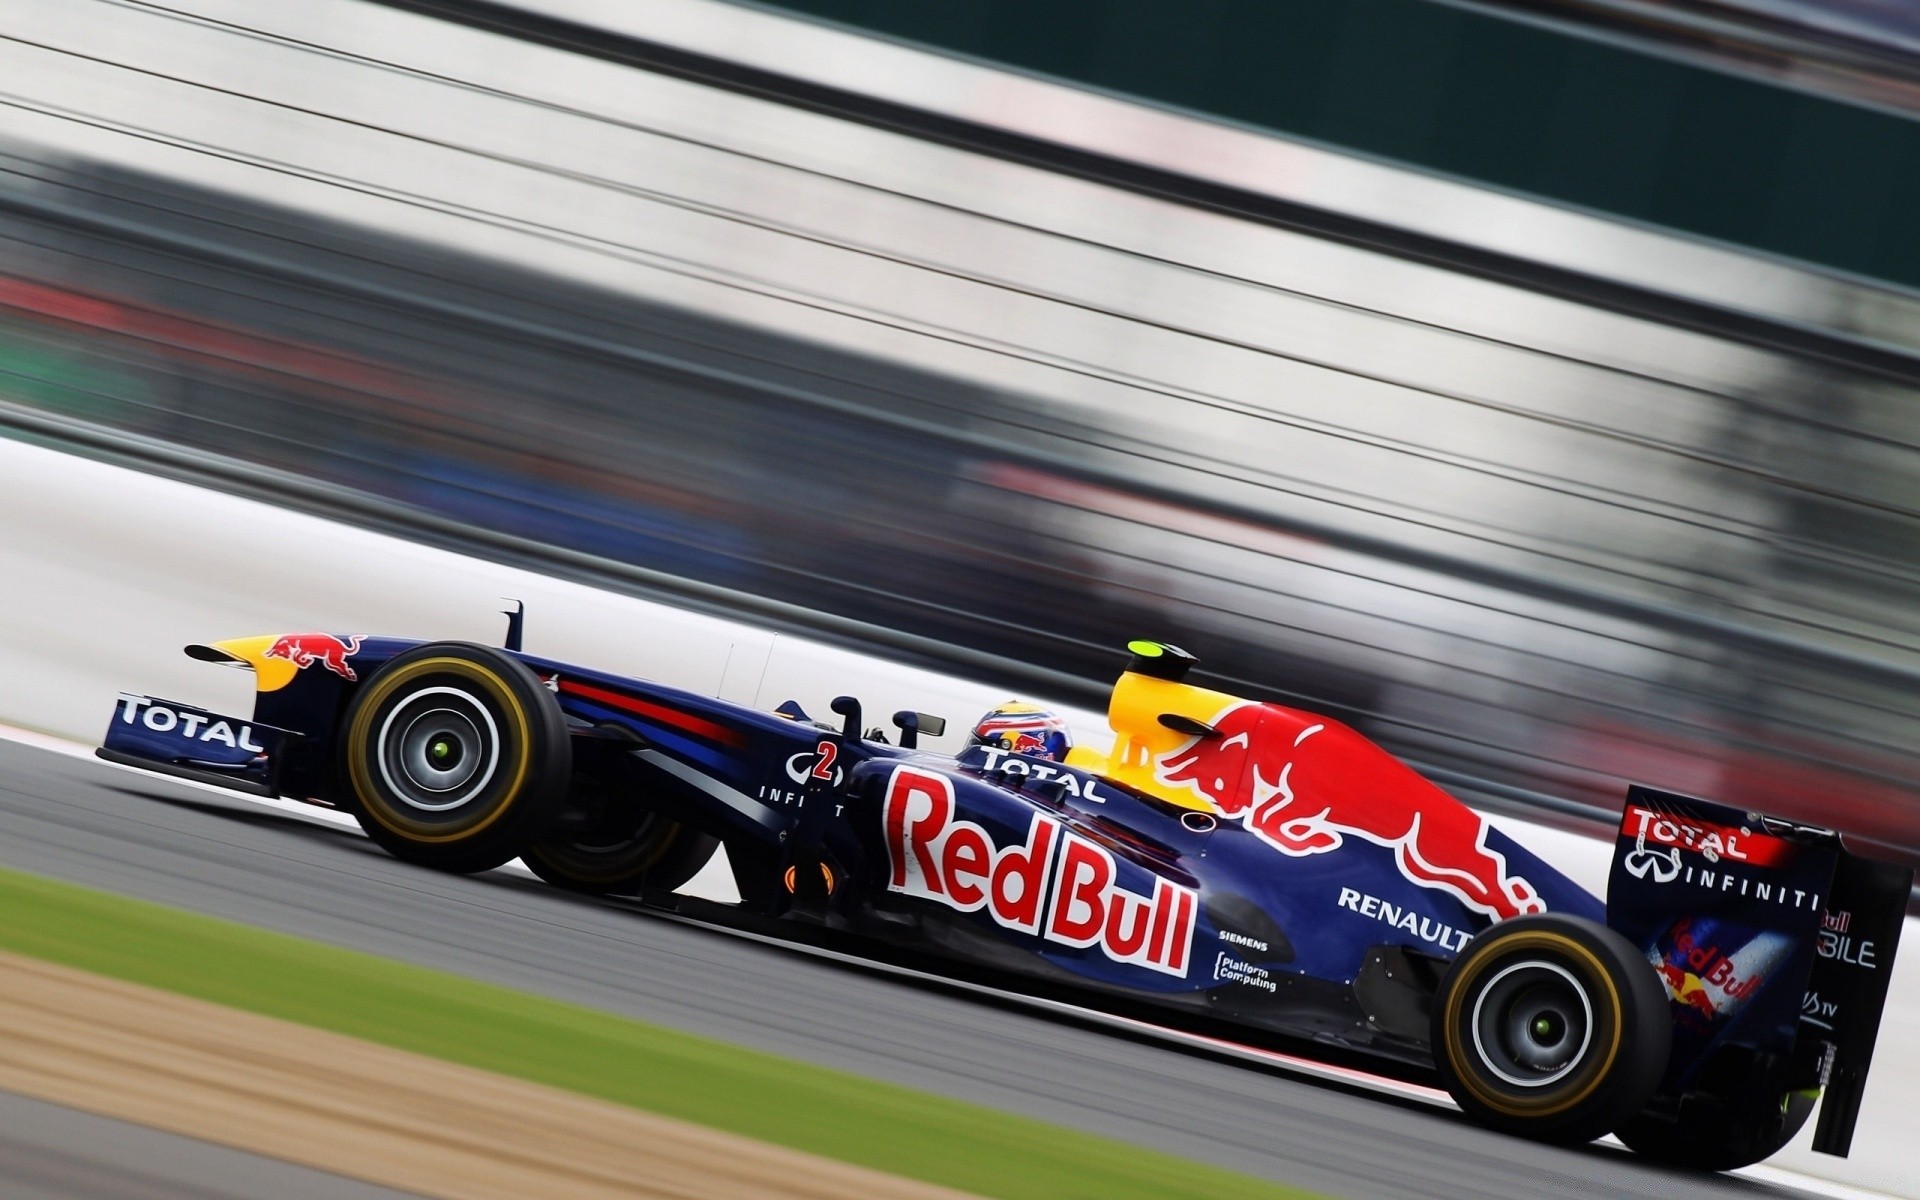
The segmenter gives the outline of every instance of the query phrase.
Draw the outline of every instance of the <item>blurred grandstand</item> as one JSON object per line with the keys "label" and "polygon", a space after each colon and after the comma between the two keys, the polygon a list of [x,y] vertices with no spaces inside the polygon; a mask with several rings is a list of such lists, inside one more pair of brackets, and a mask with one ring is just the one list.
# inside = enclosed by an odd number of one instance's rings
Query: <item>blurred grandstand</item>
{"label": "blurred grandstand", "polygon": [[1720,67],[1753,72],[1784,83],[1912,111],[1920,108],[1920,8],[1907,0],[1494,0],[1486,6],[1565,22],[1570,27],[1629,37],[1647,46],[1690,55]]}
{"label": "blurred grandstand", "polygon": [[[394,524],[425,520],[592,556],[610,584],[632,585],[626,566],[830,619],[861,622],[920,657],[1030,685],[1022,661],[1086,683],[1071,699],[1097,698],[1119,642],[1145,633],[1186,644],[1234,685],[1342,715],[1471,798],[1605,814],[1631,779],[1835,823],[1913,854],[1920,849],[1920,355],[1877,335],[1904,292],[1833,284],[1808,322],[1690,318],[1596,285],[1588,298],[1343,235],[1342,241],[1086,184],[1056,213],[1040,170],[994,166],[964,147],[921,161],[896,137],[817,118],[786,152],[740,148],[746,117],[717,96],[608,119],[536,95],[516,56],[566,54],[493,34],[471,77],[431,77],[437,109],[381,100],[382,126],[323,103],[353,52],[335,44],[304,109],[228,78],[190,80],[230,163],[434,212],[459,237],[223,181],[138,156],[50,150],[38,125],[0,157],[0,409],[10,423],[103,446],[129,435],[377,499]],[[289,154],[268,166],[233,148],[292,110],[361,140],[323,171]],[[448,181],[465,159],[480,160],[525,194]],[[187,50],[232,33],[182,20],[166,27]],[[502,253],[496,226],[549,249]],[[527,125],[478,120],[479,96]],[[214,151],[174,131],[181,162]],[[280,35],[289,62],[322,51]],[[897,174],[862,167],[898,153]],[[70,111],[42,96],[36,119]],[[381,27],[388,58],[410,52]]]}

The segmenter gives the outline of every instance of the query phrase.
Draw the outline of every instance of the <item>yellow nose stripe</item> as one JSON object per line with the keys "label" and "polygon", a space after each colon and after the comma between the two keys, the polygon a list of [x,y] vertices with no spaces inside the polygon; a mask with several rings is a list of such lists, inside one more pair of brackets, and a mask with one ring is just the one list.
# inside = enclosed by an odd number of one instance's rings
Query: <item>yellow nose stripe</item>
{"label": "yellow nose stripe", "polygon": [[266,657],[266,652],[279,639],[274,634],[213,643],[211,647],[248,663],[256,673],[257,691],[262,692],[276,691],[288,685],[297,673],[298,667],[289,660]]}

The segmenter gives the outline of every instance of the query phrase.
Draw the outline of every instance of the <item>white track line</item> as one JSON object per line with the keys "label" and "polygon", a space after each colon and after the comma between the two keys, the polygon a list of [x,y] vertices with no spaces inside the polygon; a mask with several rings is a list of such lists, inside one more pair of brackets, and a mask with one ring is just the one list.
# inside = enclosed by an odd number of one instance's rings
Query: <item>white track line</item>
{"label": "white track line", "polygon": [[[1445,1091],[1224,1039],[1170,1028],[1069,1003],[1030,996],[737,929],[637,906],[636,911],[809,955],[1055,1013],[1077,1020],[1117,1029],[1283,1071],[1288,1074],[1458,1111],[1458,1107]],[[92,746],[61,737],[0,723],[0,739],[76,758],[86,759],[149,780],[156,779],[218,795],[224,800],[273,811],[287,817],[359,833],[358,823],[348,814],[302,802],[251,796],[207,783],[163,775],[96,758]],[[1837,1200],[1890,1200],[1891,1195],[1763,1164],[1743,1169],[1732,1174]],[[680,891],[724,903],[739,897],[712,894],[731,891],[730,879],[723,889],[699,886],[710,868]],[[502,869],[532,877],[517,859]],[[1618,1140],[1608,1136],[1602,1142],[1618,1147]]]}
{"label": "white track line", "polygon": [[226,801],[258,807],[310,823],[359,832],[358,822],[348,814],[319,805],[284,799],[254,796],[196,780],[171,776],[97,758],[93,746],[0,723],[0,738],[76,758],[86,759],[148,781],[159,780],[215,795]]}
{"label": "white track line", "polygon": [[1860,1187],[1763,1164],[1737,1170],[1733,1174],[1782,1187],[1791,1188],[1838,1200],[1900,1200],[1894,1194]]}

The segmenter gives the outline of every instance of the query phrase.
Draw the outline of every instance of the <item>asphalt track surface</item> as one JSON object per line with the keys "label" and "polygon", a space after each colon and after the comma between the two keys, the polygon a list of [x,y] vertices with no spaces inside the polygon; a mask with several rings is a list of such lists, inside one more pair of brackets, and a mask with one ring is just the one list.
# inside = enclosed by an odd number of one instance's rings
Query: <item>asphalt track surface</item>
{"label": "asphalt track surface", "polygon": [[[0,864],[475,977],[1075,1127],[1331,1194],[1354,1197],[1667,1197],[1681,1187],[1692,1197],[1786,1197],[1804,1193],[1735,1176],[1675,1178],[1610,1147],[1549,1148],[1479,1130],[1455,1113],[1364,1095],[883,976],[556,891],[516,875],[445,876],[402,865],[350,832],[302,822],[105,764],[0,741]],[[41,1115],[42,1151],[20,1157],[0,1141],[0,1195],[33,1195],[51,1170],[71,1173],[51,1194],[97,1200],[122,1196],[226,1196],[213,1176],[201,1191],[125,1190],[148,1164],[123,1140],[88,1136],[84,1115],[52,1109]],[[72,1135],[50,1139],[44,1127],[64,1113]],[[15,1161],[37,1176],[15,1178]]]}
{"label": "asphalt track surface", "polygon": [[205,1142],[0,1092],[0,1192],[9,1200],[367,1200],[417,1200],[413,1195]]}

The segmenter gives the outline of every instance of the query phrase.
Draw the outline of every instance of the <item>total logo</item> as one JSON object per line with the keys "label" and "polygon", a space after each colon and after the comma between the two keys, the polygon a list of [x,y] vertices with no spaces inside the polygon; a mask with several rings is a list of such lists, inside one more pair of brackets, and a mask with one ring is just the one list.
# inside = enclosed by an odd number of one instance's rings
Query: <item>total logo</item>
{"label": "total logo", "polygon": [[[1636,838],[1636,852],[1647,852],[1649,844],[1698,853],[1710,863],[1725,861],[1765,867],[1778,864],[1790,851],[1790,843],[1770,835],[1708,822],[1690,820],[1631,804],[1624,813],[1622,829]],[[1678,854],[1663,855],[1653,852],[1658,858],[1667,858],[1676,872],[1679,863]],[[1673,873],[1661,872],[1661,881],[1670,881]],[[1637,878],[1645,878],[1645,869],[1635,872]]]}
{"label": "total logo", "polygon": [[[1821,909],[1820,895],[1745,871],[1733,871],[1734,866],[1768,868],[1790,861],[1794,844],[1783,839],[1748,829],[1683,818],[1631,804],[1622,815],[1621,838],[1633,838],[1633,845],[1620,857],[1620,864],[1632,877],[1661,884],[1679,883],[1792,908]],[[1707,865],[1685,861],[1683,851],[1699,854]]]}
{"label": "total logo", "polygon": [[1008,776],[1026,776],[1043,783],[1054,782],[1060,787],[1062,795],[1070,795],[1091,803],[1107,804],[1107,795],[1100,793],[1098,779],[1064,767],[1021,757],[1015,752],[995,747],[980,747],[977,751],[981,758],[980,769],[986,773],[997,773]]}
{"label": "total logo", "polygon": [[889,779],[881,817],[892,869],[888,890],[935,901],[961,912],[986,911],[999,926],[1072,948],[1098,947],[1107,958],[1185,979],[1198,912],[1198,895],[1192,890],[1156,877],[1150,897],[1119,887],[1116,861],[1106,849],[1072,832],[1052,817],[1035,813],[1023,843],[998,848],[982,826],[958,819],[951,780],[901,764]]}
{"label": "total logo", "polygon": [[119,719],[127,725],[138,723],[155,732],[171,733],[206,744],[217,744],[258,754],[268,752],[254,740],[254,731],[250,724],[231,722],[202,713],[178,710],[145,697],[122,694],[119,698]]}
{"label": "total logo", "polygon": [[[1623,836],[1634,836],[1635,844],[1619,860],[1626,871],[1636,878],[1663,884],[1678,883],[1793,908],[1821,909],[1819,894],[1747,873],[1726,869],[1730,863],[1766,867],[1783,860],[1790,843],[1759,833],[1678,821],[1636,806],[1628,808],[1623,825]],[[1720,870],[1683,862],[1682,847],[1705,854],[1711,846]],[[1652,849],[1647,842],[1665,842],[1667,849]],[[1626,831],[1637,823],[1637,828],[1630,835]]]}

